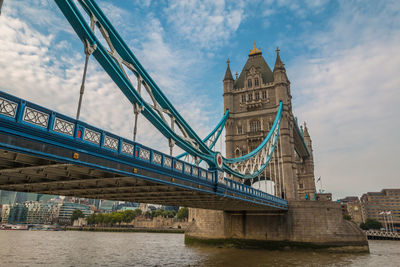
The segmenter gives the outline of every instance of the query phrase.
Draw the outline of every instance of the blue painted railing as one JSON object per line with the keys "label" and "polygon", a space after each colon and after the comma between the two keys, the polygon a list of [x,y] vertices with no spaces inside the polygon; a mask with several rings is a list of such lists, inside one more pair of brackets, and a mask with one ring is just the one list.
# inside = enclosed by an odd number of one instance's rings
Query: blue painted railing
{"label": "blue painted railing", "polygon": [[277,203],[281,205],[286,206],[288,205],[288,202],[285,200],[257,189],[247,185],[235,181],[227,178],[224,178],[225,186],[229,189],[235,191],[239,193],[244,193],[255,196],[255,197],[275,203]]}
{"label": "blue painted railing", "polygon": [[172,170],[178,173],[183,173],[192,177],[199,178],[215,182],[215,172],[204,169],[169,156],[163,153],[127,139],[118,136],[83,122],[58,113],[0,91],[0,116],[14,122],[52,134],[73,140],[81,142],[87,145],[93,146],[108,152],[113,152],[117,154],[136,159],[149,163],[168,170]]}

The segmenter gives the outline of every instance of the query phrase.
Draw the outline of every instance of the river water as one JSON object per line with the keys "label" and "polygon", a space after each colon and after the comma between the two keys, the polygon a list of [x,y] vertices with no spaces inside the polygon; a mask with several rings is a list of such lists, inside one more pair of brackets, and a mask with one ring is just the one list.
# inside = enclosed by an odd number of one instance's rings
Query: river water
{"label": "river water", "polygon": [[377,266],[381,267],[392,266],[400,266],[400,241],[370,241],[370,254],[345,254],[308,251],[281,251],[247,250],[228,248],[192,247],[184,245],[184,234],[134,233],[114,233],[63,231],[58,232],[34,231],[0,231],[0,266],[149,266],[290,266]]}

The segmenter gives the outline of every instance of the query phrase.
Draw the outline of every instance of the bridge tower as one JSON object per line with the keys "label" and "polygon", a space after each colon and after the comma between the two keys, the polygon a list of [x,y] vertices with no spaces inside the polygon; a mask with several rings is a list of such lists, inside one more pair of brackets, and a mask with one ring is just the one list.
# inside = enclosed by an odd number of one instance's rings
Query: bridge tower
{"label": "bridge tower", "polygon": [[[227,210],[189,209],[189,220],[191,224],[185,232],[185,242],[234,246],[242,247],[259,248],[309,247],[350,252],[368,252],[368,243],[364,234],[356,225],[343,219],[339,203],[328,201],[315,201],[315,186],[312,141],[306,124],[300,128],[292,111],[292,99],[289,81],[284,64],[281,59],[277,48],[274,69],[270,69],[262,54],[261,50],[254,46],[240,74],[233,77],[228,59],[227,67],[223,81],[224,91],[224,111],[229,110],[229,118],[226,124],[226,158],[234,158],[244,155],[254,150],[264,139],[270,130],[278,110],[280,101],[282,101],[283,109],[278,142],[274,155],[265,171],[258,178],[272,180],[275,184],[275,194],[288,200],[288,210],[284,212],[275,212],[264,209],[256,211],[247,210],[241,211],[233,211],[227,205]],[[239,177],[230,177],[235,180],[240,181]],[[242,182],[249,184],[250,180],[248,179]]]}
{"label": "bridge tower", "polygon": [[[290,84],[284,64],[279,56],[279,49],[276,50],[276,58],[273,72],[269,67],[260,50],[255,45],[250,52],[247,60],[239,76],[234,79],[231,72],[228,59],[226,72],[223,80],[224,92],[224,111],[229,109],[230,115],[226,127],[226,157],[232,158],[244,155],[254,150],[265,138],[271,127],[279,107],[279,102],[282,101],[283,105],[282,121],[280,128],[280,136],[276,156],[269,165],[261,176],[259,180],[272,180],[275,185],[275,194],[286,199],[314,199],[315,187],[311,139],[307,129],[307,136],[303,136],[303,132],[298,129],[292,110]],[[249,180],[244,182],[251,183]]]}

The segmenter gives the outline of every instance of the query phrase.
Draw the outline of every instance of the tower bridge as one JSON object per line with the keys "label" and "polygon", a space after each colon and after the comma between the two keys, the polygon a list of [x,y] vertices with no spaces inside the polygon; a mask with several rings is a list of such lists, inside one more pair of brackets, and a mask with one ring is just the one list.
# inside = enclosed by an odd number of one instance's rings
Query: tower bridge
{"label": "tower bridge", "polygon": [[[239,76],[234,79],[228,62],[227,69],[223,80],[224,116],[210,134],[201,139],[174,107],[129,48],[94,0],[81,0],[77,1],[90,20],[87,21],[73,0],[54,0],[82,42],[86,56],[77,114],[74,119],[8,94],[0,92],[0,189],[20,191],[182,206],[190,207],[189,218],[191,225],[185,234],[187,242],[198,242],[216,240],[264,247],[293,245],[363,251],[368,251],[368,244],[361,230],[342,218],[340,206],[336,203],[315,201],[315,190],[313,152],[310,134],[306,125],[299,127],[292,110],[290,83],[278,49],[274,69],[270,69],[259,48],[254,47],[250,52],[249,57]],[[135,116],[134,139],[130,140],[88,124],[79,120],[80,108],[84,94],[86,73],[90,57],[95,59],[132,104]],[[136,142],[137,116],[145,117],[169,141],[170,155],[165,154]],[[215,150],[215,143],[226,128],[226,154]],[[254,187],[254,183],[266,179],[274,188],[268,193]],[[172,154],[175,144],[186,152],[174,158]],[[203,168],[198,164],[202,161],[209,167]]]}

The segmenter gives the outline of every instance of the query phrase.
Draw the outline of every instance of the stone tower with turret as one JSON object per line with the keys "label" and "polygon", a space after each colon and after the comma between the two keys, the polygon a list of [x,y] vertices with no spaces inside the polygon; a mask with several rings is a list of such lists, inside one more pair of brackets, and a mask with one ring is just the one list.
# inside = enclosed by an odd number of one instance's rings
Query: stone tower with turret
{"label": "stone tower with turret", "polygon": [[299,128],[292,112],[290,82],[287,76],[285,67],[279,55],[279,49],[276,50],[276,57],[274,69],[270,69],[262,54],[261,50],[254,45],[240,74],[233,78],[230,67],[230,63],[228,58],[226,72],[223,80],[224,90],[224,111],[229,110],[230,114],[226,126],[226,157],[233,158],[244,155],[254,150],[265,138],[272,126],[281,100],[283,104],[283,109],[279,142],[275,156],[259,179],[273,180],[275,186],[274,190],[276,195],[289,199],[314,199],[315,189],[313,157],[312,152],[311,139],[307,127]]}
{"label": "stone tower with turret", "polygon": [[[226,124],[226,156],[230,158],[237,157],[248,153],[257,147],[265,137],[270,129],[276,116],[281,100],[283,105],[278,144],[275,149],[274,156],[262,175],[264,179],[273,180],[275,187],[274,194],[288,200],[288,210],[280,213],[272,213],[268,209],[235,211],[227,201],[226,210],[190,209],[188,219],[191,223],[185,232],[185,243],[195,243],[212,244],[256,248],[314,247],[327,248],[332,247],[334,251],[348,251],[368,252],[368,242],[365,235],[355,224],[343,219],[340,204],[335,202],[327,201],[308,201],[315,199],[315,188],[312,143],[308,128],[305,124],[300,128],[292,112],[290,82],[287,76],[285,67],[280,57],[278,48],[273,71],[262,56],[261,50],[254,46],[249,55],[248,59],[239,75],[232,76],[229,59],[223,82],[224,86],[224,110],[229,109],[229,118]],[[240,180],[236,176],[231,179]]]}

